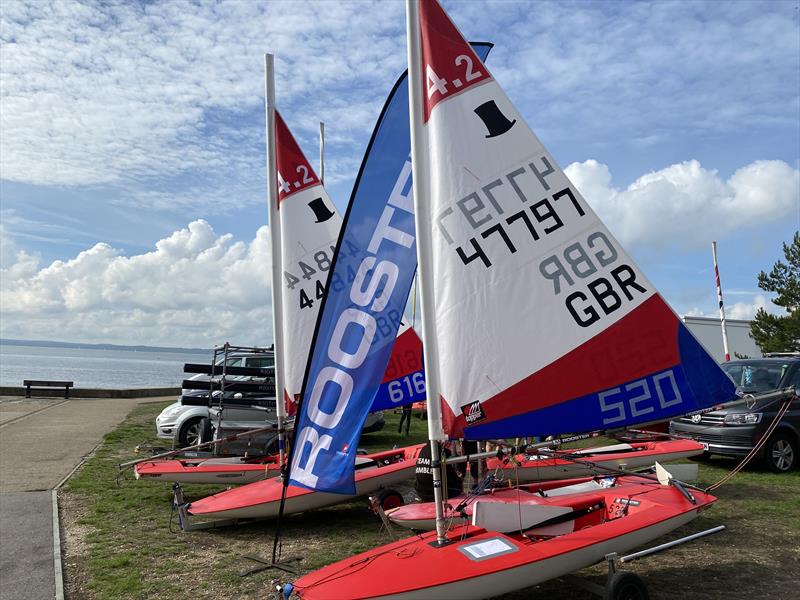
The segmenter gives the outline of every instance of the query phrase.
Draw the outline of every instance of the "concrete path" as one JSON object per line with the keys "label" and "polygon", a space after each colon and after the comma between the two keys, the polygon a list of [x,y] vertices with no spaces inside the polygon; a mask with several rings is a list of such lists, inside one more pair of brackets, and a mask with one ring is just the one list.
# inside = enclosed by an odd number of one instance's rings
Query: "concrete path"
{"label": "concrete path", "polygon": [[161,398],[47,400],[48,406],[41,399],[29,400],[30,406],[13,401],[20,399],[0,399],[0,408],[13,410],[0,412],[18,414],[17,418],[0,423],[0,493],[52,489],[100,442],[103,436],[124,419],[127,414],[137,405],[144,402],[166,402],[175,397]]}
{"label": "concrete path", "polygon": [[52,491],[40,491],[36,492],[0,493],[0,600],[26,600],[45,599],[52,600],[55,596],[54,551],[52,519]]}
{"label": "concrete path", "polygon": [[54,558],[52,491],[101,440],[103,436],[119,424],[137,404],[149,402],[166,402],[174,400],[174,396],[165,397],[84,399],[52,399],[9,397],[0,397],[0,600],[51,600],[57,597]]}

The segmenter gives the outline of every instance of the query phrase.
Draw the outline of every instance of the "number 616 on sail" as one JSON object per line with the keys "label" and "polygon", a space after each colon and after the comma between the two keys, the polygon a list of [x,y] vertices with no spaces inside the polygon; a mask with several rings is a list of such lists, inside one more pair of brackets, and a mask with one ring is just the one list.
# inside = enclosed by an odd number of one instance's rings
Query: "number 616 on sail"
{"label": "number 616 on sail", "polygon": [[[604,426],[617,422],[635,420],[648,414],[664,411],[683,402],[681,394],[675,378],[674,372],[670,369],[599,393],[598,398]],[[669,414],[674,414],[675,410],[670,410]],[[658,418],[658,413],[653,417]]]}

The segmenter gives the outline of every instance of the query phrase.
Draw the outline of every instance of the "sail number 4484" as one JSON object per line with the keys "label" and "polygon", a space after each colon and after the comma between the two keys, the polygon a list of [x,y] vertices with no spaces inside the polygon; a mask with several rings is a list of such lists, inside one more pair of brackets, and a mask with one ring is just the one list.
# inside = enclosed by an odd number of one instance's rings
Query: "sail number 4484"
{"label": "sail number 4484", "polygon": [[[667,370],[599,393],[598,397],[604,425],[631,420],[639,420],[646,415],[652,413],[659,413],[684,402],[672,370]],[[653,414],[654,418],[658,419],[659,414]],[[675,410],[669,410],[669,414],[674,414]]]}

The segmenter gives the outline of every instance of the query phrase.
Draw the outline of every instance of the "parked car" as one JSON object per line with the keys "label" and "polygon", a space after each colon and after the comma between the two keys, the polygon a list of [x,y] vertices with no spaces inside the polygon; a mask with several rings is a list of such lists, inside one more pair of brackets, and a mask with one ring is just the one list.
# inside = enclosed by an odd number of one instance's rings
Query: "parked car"
{"label": "parked car", "polygon": [[[157,436],[162,439],[174,440],[175,446],[180,447],[199,443],[203,419],[209,417],[209,411],[207,406],[186,406],[182,405],[179,397],[178,401],[168,406],[160,413],[156,419]],[[267,368],[274,366],[274,356],[270,354],[258,353],[240,355],[227,358],[227,366],[244,367]],[[226,408],[226,417],[234,421],[259,421],[258,427],[263,426],[265,421],[269,419],[269,415],[264,411],[258,411],[246,406]],[[207,392],[200,390],[182,390],[182,396],[190,396],[207,397]],[[211,378],[207,375],[198,374],[190,378],[192,380],[207,381]],[[236,379],[247,380],[253,378],[241,377]]]}
{"label": "parked car", "polygon": [[[208,406],[186,406],[182,404],[179,397],[178,401],[166,407],[156,418],[157,437],[172,441],[175,447],[183,447],[196,444],[208,436],[208,431],[210,412]],[[269,402],[259,401],[260,406],[224,405],[224,435],[262,427],[276,420],[274,405],[274,398]],[[274,366],[274,357],[268,354],[258,353],[228,358],[227,366],[236,366],[266,368]],[[361,433],[368,433],[381,430],[385,424],[382,411],[369,414]],[[183,396],[207,397],[207,392],[200,390],[183,390]],[[229,379],[235,380],[251,381],[259,379],[244,376]],[[191,380],[208,380],[209,376],[196,374]],[[210,411],[215,413],[219,409],[214,408]],[[272,404],[273,409],[266,405]],[[210,420],[216,422],[216,418]]]}
{"label": "parked car", "polygon": [[[697,440],[705,446],[708,454],[716,454],[730,456],[743,456],[749,453],[762,437],[780,410],[782,402],[761,400],[751,407],[741,405],[727,409],[677,419],[670,422],[670,433],[685,435]],[[791,386],[800,392],[800,356],[780,356],[760,359],[735,360],[723,363],[721,367],[742,392],[757,394]],[[798,449],[800,445],[800,398],[795,396],[788,410],[760,452],[760,457],[765,467],[774,472],[787,472],[798,466]]]}

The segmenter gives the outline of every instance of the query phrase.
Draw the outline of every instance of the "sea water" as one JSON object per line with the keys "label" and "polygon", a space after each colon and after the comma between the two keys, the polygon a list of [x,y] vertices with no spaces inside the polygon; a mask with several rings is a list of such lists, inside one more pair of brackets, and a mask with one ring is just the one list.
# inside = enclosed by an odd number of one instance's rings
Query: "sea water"
{"label": "sea water", "polygon": [[112,388],[116,389],[158,387],[179,387],[184,378],[183,363],[210,363],[213,352],[179,352],[135,350],[67,348],[58,347],[0,344],[0,386],[21,387],[24,379],[73,381],[76,388]]}

